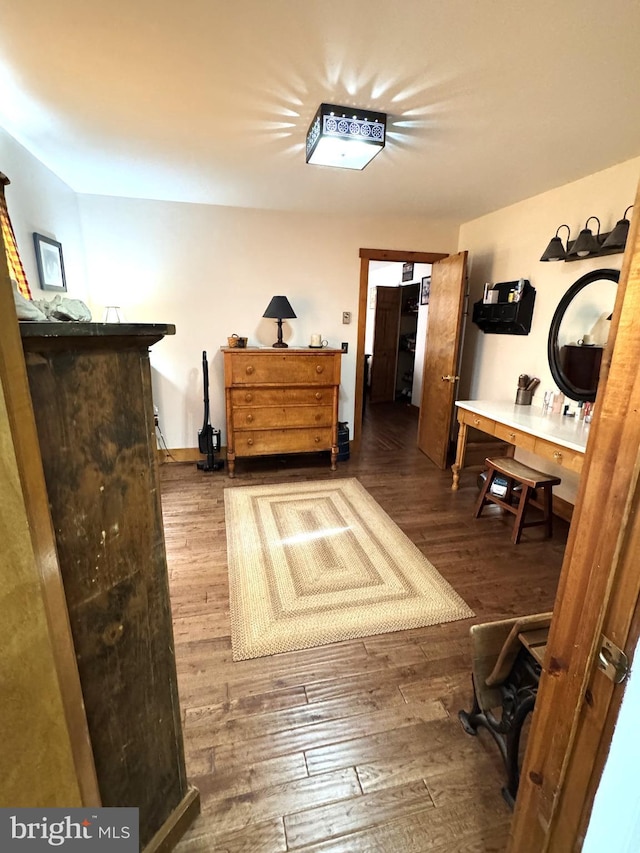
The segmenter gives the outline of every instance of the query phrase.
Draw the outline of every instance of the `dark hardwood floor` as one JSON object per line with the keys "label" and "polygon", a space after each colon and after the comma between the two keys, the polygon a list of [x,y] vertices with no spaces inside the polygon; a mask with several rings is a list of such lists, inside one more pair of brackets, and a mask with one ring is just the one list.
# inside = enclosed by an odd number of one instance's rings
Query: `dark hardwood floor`
{"label": "dark hardwood floor", "polygon": [[[451,472],[438,470],[416,447],[417,414],[401,403],[368,407],[361,450],[331,473],[325,456],[238,460],[234,481],[223,471],[203,473],[193,464],[166,464],[161,467],[165,529],[188,775],[201,794],[202,813],[177,847],[178,852],[273,853],[304,850],[308,853],[421,853],[482,853],[505,850],[511,814],[500,793],[504,775],[495,745],[488,736],[470,737],[463,732],[456,715],[471,700],[469,628],[472,623],[552,609],[569,525],[555,518],[553,540],[543,540],[543,528],[525,529],[520,546],[510,544],[513,516],[501,516],[496,506],[474,521],[471,513],[477,494],[477,470],[463,470],[459,492],[451,492]],[[235,663],[231,661],[223,489],[245,485],[333,477],[356,477],[476,612],[474,619],[329,645],[319,648]]]}

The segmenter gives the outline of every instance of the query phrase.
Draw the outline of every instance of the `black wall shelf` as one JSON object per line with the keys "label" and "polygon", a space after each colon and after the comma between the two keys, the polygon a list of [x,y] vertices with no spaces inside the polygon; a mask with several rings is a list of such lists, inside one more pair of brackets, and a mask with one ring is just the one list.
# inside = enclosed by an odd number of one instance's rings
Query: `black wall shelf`
{"label": "black wall shelf", "polygon": [[519,301],[510,301],[510,294],[515,294],[518,281],[506,282],[495,284],[493,290],[498,292],[498,301],[494,303],[485,303],[482,299],[473,304],[472,320],[484,333],[501,334],[524,335],[530,334],[536,291],[526,279]]}

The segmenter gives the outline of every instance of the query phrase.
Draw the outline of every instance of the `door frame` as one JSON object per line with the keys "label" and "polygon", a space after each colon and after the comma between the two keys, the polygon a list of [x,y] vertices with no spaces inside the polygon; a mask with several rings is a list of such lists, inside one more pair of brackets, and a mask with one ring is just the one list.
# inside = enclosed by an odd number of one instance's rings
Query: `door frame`
{"label": "door frame", "polygon": [[625,686],[609,681],[597,664],[602,634],[633,659],[640,629],[640,584],[636,557],[640,543],[640,377],[637,370],[640,353],[640,234],[638,224],[639,186],[625,252],[608,345],[605,350],[590,435],[558,587],[546,655],[524,761],[507,853],[566,853],[580,850],[588,828],[593,802],[601,778]]}
{"label": "door frame", "polygon": [[432,264],[449,256],[449,253],[442,253],[362,248],[359,250],[360,264],[360,278],[358,308],[358,320],[356,354],[356,372],[353,435],[352,443],[354,451],[358,449],[361,441],[363,410],[364,372],[365,360],[364,356],[369,276],[369,261],[407,262]]}

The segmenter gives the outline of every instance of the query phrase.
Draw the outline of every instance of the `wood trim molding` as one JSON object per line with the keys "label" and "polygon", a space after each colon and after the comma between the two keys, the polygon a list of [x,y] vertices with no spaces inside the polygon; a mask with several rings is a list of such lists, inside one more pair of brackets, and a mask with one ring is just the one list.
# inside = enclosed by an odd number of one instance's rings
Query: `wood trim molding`
{"label": "wood trim molding", "polygon": [[145,847],[143,853],[167,853],[173,849],[200,813],[200,793],[195,787],[190,787],[187,793]]}
{"label": "wood trim molding", "polygon": [[356,352],[356,378],[354,408],[353,439],[352,445],[354,450],[359,449],[361,438],[363,410],[364,376],[365,355],[364,351],[366,327],[369,272],[369,261],[407,262],[432,264],[449,256],[449,253],[441,253],[399,250],[366,248],[359,248],[360,267],[358,309],[358,322]]}
{"label": "wood trim molding", "polygon": [[364,260],[371,261],[409,262],[430,264],[448,257],[450,253],[441,253],[413,251],[361,248],[359,251],[359,257]]}

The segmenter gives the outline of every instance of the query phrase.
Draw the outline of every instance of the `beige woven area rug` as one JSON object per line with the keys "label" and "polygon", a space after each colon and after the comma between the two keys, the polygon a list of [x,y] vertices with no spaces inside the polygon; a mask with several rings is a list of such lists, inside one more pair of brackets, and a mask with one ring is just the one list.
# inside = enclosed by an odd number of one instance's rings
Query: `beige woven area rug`
{"label": "beige woven area rug", "polygon": [[348,639],[459,620],[475,616],[467,605],[355,478],[328,481],[225,488],[225,504],[230,590],[232,653],[235,661],[317,646]]}

